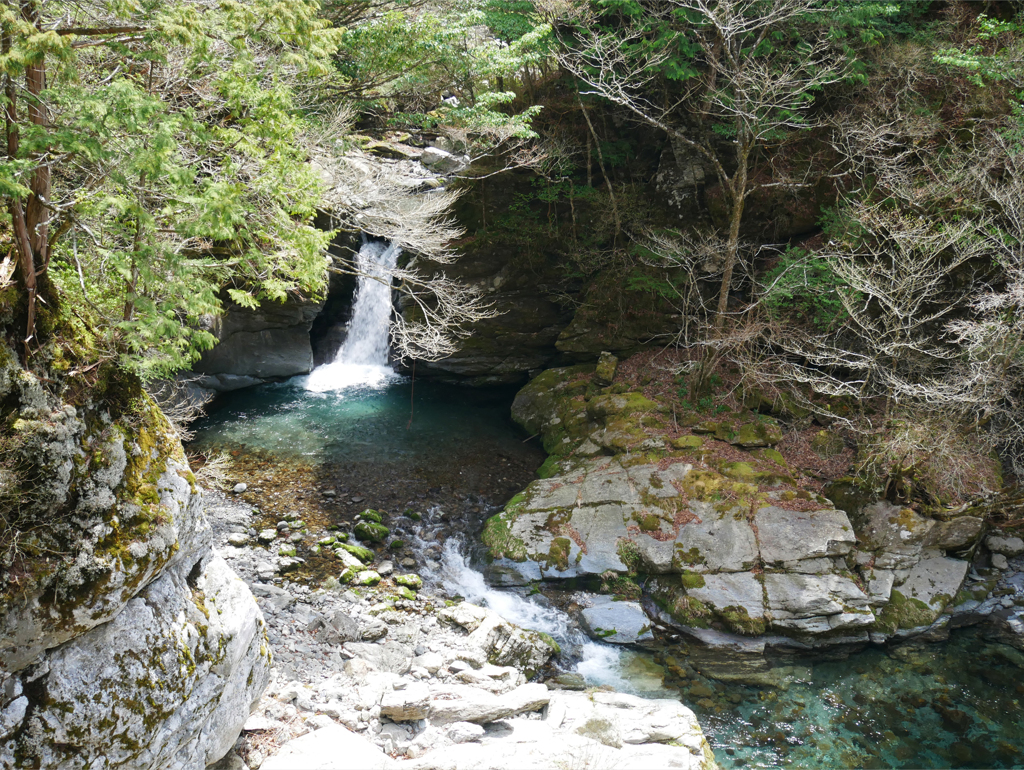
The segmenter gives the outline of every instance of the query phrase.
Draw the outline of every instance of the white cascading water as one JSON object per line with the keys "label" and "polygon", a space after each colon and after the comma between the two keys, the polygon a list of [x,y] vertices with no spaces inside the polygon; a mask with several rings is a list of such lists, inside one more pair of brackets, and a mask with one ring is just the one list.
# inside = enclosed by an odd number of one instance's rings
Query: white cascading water
{"label": "white cascading water", "polygon": [[357,255],[356,262],[359,277],[348,334],[334,361],[316,368],[307,379],[306,390],[319,392],[343,390],[355,386],[380,387],[398,378],[388,363],[389,329],[392,310],[391,291],[391,278],[401,250],[396,246],[378,242],[365,242]]}
{"label": "white cascading water", "polygon": [[[552,636],[565,651],[573,651],[579,659],[575,669],[592,685],[610,685],[620,691],[633,691],[633,687],[620,673],[622,652],[616,647],[591,641],[562,610],[533,601],[514,592],[493,588],[487,584],[482,573],[472,568],[465,553],[465,545],[459,537],[449,537],[435,559],[427,560],[428,574],[423,576],[451,595],[460,595],[468,602],[491,609],[507,620],[522,627],[544,632]],[[422,552],[433,545],[432,523],[438,518],[439,509],[429,510],[420,529],[429,539],[414,538],[416,548]]]}

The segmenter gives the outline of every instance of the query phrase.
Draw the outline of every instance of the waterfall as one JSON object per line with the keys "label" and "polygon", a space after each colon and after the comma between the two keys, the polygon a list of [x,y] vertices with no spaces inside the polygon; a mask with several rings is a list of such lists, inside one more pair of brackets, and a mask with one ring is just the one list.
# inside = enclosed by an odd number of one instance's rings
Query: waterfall
{"label": "waterfall", "polygon": [[365,242],[357,255],[356,264],[359,275],[351,319],[346,340],[331,363],[320,366],[311,373],[306,384],[307,391],[335,391],[357,386],[380,387],[398,377],[388,364],[389,327],[392,310],[391,297],[391,277],[401,250],[396,246],[378,242]]}

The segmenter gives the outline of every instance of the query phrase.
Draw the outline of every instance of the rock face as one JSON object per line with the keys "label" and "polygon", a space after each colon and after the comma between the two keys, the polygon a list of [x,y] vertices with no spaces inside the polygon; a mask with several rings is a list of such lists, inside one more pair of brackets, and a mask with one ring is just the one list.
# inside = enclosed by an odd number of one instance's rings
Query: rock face
{"label": "rock face", "polygon": [[55,404],[34,379],[8,360],[0,398],[13,410],[4,439],[20,459],[10,465],[0,503],[13,496],[22,502],[16,523],[25,535],[13,557],[16,569],[3,571],[0,581],[0,766],[58,767],[167,768],[197,768],[218,760],[231,746],[269,676],[269,654],[262,617],[248,589],[213,552],[201,496],[177,438],[155,405],[130,378],[108,372],[101,407],[74,408]]}
{"label": "rock face", "polygon": [[[908,509],[880,501],[857,513],[856,524],[826,498],[801,488],[786,472],[783,456],[769,447],[781,438],[780,426],[771,418],[743,411],[691,425],[693,434],[669,441],[661,437],[670,430],[665,408],[642,394],[597,382],[588,366],[547,370],[518,393],[512,416],[531,433],[540,433],[551,457],[536,480],[486,524],[483,537],[498,570],[518,571],[523,581],[596,575],[620,598],[640,599],[650,623],[679,628],[723,649],[749,636],[760,640],[759,655],[766,645],[802,648],[877,642],[919,634],[948,623],[968,572],[968,562],[950,555],[978,542],[984,522],[967,514],[945,521],[930,520]],[[597,596],[581,618],[593,637],[633,642],[641,639],[645,624],[626,620],[628,605]],[[1017,553],[1017,543],[992,537],[990,549]],[[749,460],[735,460],[741,450]]]}
{"label": "rock face", "polygon": [[217,391],[230,391],[267,381],[308,373],[313,368],[313,353],[308,333],[323,303],[290,300],[284,303],[265,302],[255,310],[229,305],[223,315],[216,319],[212,331],[220,342],[212,349],[206,352],[193,369],[201,376],[197,383],[201,387]]}

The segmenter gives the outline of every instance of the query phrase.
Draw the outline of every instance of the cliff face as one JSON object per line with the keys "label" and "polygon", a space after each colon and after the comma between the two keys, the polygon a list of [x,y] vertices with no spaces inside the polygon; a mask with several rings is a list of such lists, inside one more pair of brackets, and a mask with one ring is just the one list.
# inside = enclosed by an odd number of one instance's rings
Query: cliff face
{"label": "cliff face", "polygon": [[212,550],[202,498],[176,435],[151,399],[131,379],[112,373],[100,382],[96,400],[75,406],[58,402],[4,350],[0,378],[4,422],[0,445],[0,511],[4,525],[0,550],[4,568],[0,583],[0,760],[5,766],[88,767],[100,756],[113,768],[203,767],[226,753],[267,680],[270,664],[262,618],[250,593]]}

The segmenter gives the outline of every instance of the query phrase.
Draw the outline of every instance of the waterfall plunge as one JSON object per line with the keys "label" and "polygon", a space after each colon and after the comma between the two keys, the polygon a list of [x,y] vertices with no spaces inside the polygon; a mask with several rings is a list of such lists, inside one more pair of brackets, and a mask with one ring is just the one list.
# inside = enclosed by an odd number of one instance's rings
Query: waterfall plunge
{"label": "waterfall plunge", "polygon": [[389,325],[392,311],[391,298],[391,277],[401,251],[397,246],[376,242],[365,242],[355,259],[359,277],[348,334],[334,361],[316,368],[310,375],[306,384],[307,390],[319,392],[341,390],[352,387],[380,387],[398,378],[388,363]]}

